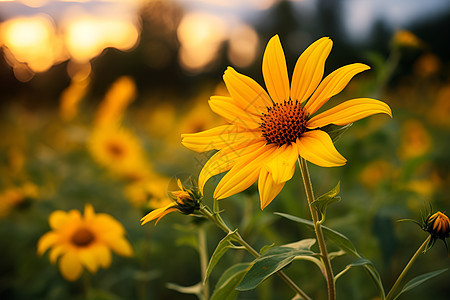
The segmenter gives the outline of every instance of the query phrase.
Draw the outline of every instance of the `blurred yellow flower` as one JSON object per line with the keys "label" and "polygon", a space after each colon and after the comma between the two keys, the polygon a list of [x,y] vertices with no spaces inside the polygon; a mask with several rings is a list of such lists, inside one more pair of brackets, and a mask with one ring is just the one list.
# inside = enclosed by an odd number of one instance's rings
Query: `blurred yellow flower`
{"label": "blurred yellow flower", "polygon": [[321,128],[330,124],[342,126],[377,113],[385,113],[391,116],[391,111],[388,105],[380,101],[367,98],[360,98],[347,101],[319,114],[315,114],[331,97],[342,91],[353,76],[370,68],[364,64],[356,63],[345,66],[333,72],[322,80],[325,62],[332,47],[332,41],[326,37],[319,39],[305,50],[298,60],[293,73],[291,87],[289,81],[285,57],[279,37],[275,35],[268,43],[263,57],[262,71],[268,93],[252,79],[235,71],[231,66],[225,72],[223,78],[231,97],[217,96],[211,97],[209,104],[212,110],[227,120],[230,124],[193,134],[182,134],[183,145],[195,151],[202,152],[215,149],[219,151],[210,158],[201,171],[199,178],[199,185],[201,193],[207,180],[213,176],[228,171],[215,188],[214,199],[222,199],[243,191],[258,180],[261,208],[264,209],[278,194],[289,179],[293,176],[298,155],[319,166],[328,167],[345,165],[346,160],[336,149],[330,136]]}
{"label": "blurred yellow flower", "polygon": [[359,178],[362,184],[366,187],[372,189],[377,187],[381,182],[391,180],[393,177],[394,166],[390,163],[384,160],[378,160],[371,162],[367,165],[362,170]]}
{"label": "blurred yellow flower", "polygon": [[7,216],[14,208],[14,207],[18,207],[22,204],[28,199],[36,199],[39,195],[39,191],[37,186],[31,182],[27,182],[21,186],[7,189],[0,194],[0,218]]}
{"label": "blurred yellow flower", "polygon": [[148,176],[148,166],[138,140],[131,132],[126,129],[112,126],[112,127],[95,127],[88,142],[88,149],[95,160],[102,166],[108,169],[113,173],[121,176],[127,179],[138,180]]}
{"label": "blurred yellow flower", "polygon": [[405,30],[399,30],[394,33],[393,41],[394,45],[402,47],[405,47],[418,48],[423,46],[423,43],[416,35],[409,31]]}
{"label": "blurred yellow flower", "polygon": [[73,78],[70,85],[63,91],[60,97],[60,115],[62,119],[68,121],[73,119],[77,115],[78,111],[78,105],[87,92],[90,81],[90,77],[86,77],[81,79]]}
{"label": "blurred yellow flower", "polygon": [[421,122],[417,120],[410,120],[405,122],[402,129],[402,134],[400,144],[398,151],[399,156],[403,159],[409,159],[417,157],[424,155],[430,151],[432,144],[432,140],[430,135]]}
{"label": "blurred yellow flower", "polygon": [[99,267],[108,268],[111,263],[111,250],[117,254],[122,256],[129,257],[133,255],[133,250],[130,244],[124,236],[125,231],[122,225],[110,215],[103,213],[96,214],[91,204],[86,204],[83,217],[78,210],[72,210],[68,212],[57,210],[52,213],[49,218],[49,223],[52,230],[46,233],[39,239],[37,251],[39,255],[43,255],[51,247],[49,258],[52,264],[55,264],[59,257],[59,268],[61,273],[66,280],[74,281],[80,277],[84,266],[90,273],[95,273]]}
{"label": "blurred yellow flower", "polygon": [[432,53],[423,53],[417,60],[414,64],[414,73],[421,77],[426,77],[437,74],[438,73],[440,69],[442,64],[439,58],[439,57]]}
{"label": "blurred yellow flower", "polygon": [[428,119],[431,123],[445,127],[450,129],[450,85],[447,84],[439,88],[436,98],[436,101],[432,105],[427,115]]}
{"label": "blurred yellow flower", "polygon": [[169,180],[165,178],[160,178],[152,177],[140,181],[136,181],[129,184],[127,186],[125,189],[125,194],[128,200],[136,207],[144,207],[146,206],[152,209],[156,209],[167,205],[172,202],[169,198],[167,194],[167,183]]}
{"label": "blurred yellow flower", "polygon": [[110,124],[119,124],[123,116],[125,110],[130,103],[135,100],[136,94],[136,87],[135,83],[131,77],[126,76],[122,76],[114,82],[101,102],[96,114],[95,123],[98,126],[102,126]]}

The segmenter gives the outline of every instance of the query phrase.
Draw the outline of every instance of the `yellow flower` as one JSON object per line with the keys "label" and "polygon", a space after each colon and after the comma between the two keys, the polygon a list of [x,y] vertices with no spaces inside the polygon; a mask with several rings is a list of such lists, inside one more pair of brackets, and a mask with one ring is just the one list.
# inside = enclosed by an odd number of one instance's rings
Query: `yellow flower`
{"label": "yellow flower", "polygon": [[200,204],[202,197],[197,188],[193,187],[189,189],[184,188],[180,180],[178,180],[177,183],[180,190],[171,192],[169,194],[173,201],[170,203],[154,210],[149,213],[140,220],[142,222],[141,225],[143,225],[157,218],[155,225],[159,222],[159,220],[163,217],[171,212],[178,211],[184,214],[188,215],[193,213],[200,208]]}
{"label": "yellow flower", "polygon": [[345,66],[333,72],[322,80],[325,61],[332,48],[332,41],[326,37],[320,39],[307,48],[296,62],[290,87],[284,53],[278,35],[269,41],[264,54],[262,65],[262,71],[268,93],[252,79],[237,72],[230,66],[225,72],[223,78],[231,97],[214,96],[208,101],[212,110],[226,119],[230,124],[193,134],[182,134],[183,144],[190,149],[201,152],[215,149],[219,151],[210,158],[201,171],[199,178],[199,186],[202,193],[204,185],[209,178],[222,172],[229,171],[218,184],[214,193],[214,199],[223,199],[242,191],[258,180],[258,185],[262,210],[269,204],[293,175],[298,155],[319,166],[328,167],[345,165],[346,160],[335,148],[329,135],[321,128],[330,124],[342,126],[377,113],[385,113],[391,116],[391,111],[388,105],[380,101],[367,98],[360,98],[347,101],[319,114],[315,114],[331,97],[339,93],[356,74],[370,68],[364,64],[356,63]]}
{"label": "yellow flower", "polygon": [[136,94],[136,86],[134,80],[130,77],[126,76],[122,76],[114,82],[108,91],[100,105],[97,112],[95,121],[97,126],[100,126],[120,123],[120,121],[123,116],[125,110],[130,103],[135,100]]}
{"label": "yellow flower", "polygon": [[124,236],[125,232],[123,227],[119,222],[109,215],[103,213],[95,214],[93,207],[88,204],[85,207],[84,216],[82,216],[78,210],[73,210],[66,212],[59,210],[53,212],[49,218],[49,223],[52,230],[41,237],[38,242],[38,254],[42,255],[52,246],[49,256],[51,263],[55,264],[59,257],[59,268],[64,278],[70,281],[74,281],[80,277],[84,267],[92,273],[95,273],[99,267],[108,268],[111,263],[111,249],[118,255],[129,257],[133,255],[133,251],[131,246]]}
{"label": "yellow flower", "polygon": [[155,177],[151,177],[144,180],[138,181],[133,182],[127,185],[125,189],[125,194],[128,200],[136,207],[142,207],[147,206],[153,209],[159,208],[173,202],[167,197],[167,185],[168,179],[164,178]]}
{"label": "yellow flower", "polygon": [[394,45],[402,47],[404,47],[419,48],[423,46],[423,42],[415,35],[411,32],[406,30],[399,30],[395,32],[393,39],[393,41]]}
{"label": "yellow flower", "polygon": [[429,217],[426,223],[427,223],[427,230],[434,238],[444,239],[450,236],[450,221],[448,217],[443,213],[438,211]]}
{"label": "yellow flower", "polygon": [[122,176],[128,179],[136,180],[144,178],[148,176],[148,167],[137,138],[130,132],[123,128],[119,128],[112,126],[114,127],[98,127],[93,130],[88,145],[89,150],[96,161],[101,165],[114,173]]}

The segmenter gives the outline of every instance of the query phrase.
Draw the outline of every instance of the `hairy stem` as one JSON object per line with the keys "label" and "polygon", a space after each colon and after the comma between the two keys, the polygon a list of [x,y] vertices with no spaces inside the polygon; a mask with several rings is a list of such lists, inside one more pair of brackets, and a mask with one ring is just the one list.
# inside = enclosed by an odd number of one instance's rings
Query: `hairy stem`
{"label": "hairy stem", "polygon": [[198,231],[198,244],[200,260],[201,269],[202,281],[204,281],[203,290],[203,298],[204,300],[208,300],[209,298],[209,282],[204,280],[206,277],[206,272],[208,264],[208,260],[206,238],[205,229],[200,226],[199,230]]}
{"label": "hairy stem", "polygon": [[399,276],[394,284],[386,297],[386,300],[389,300],[394,298],[396,290],[397,290],[404,277],[415,261],[424,250],[426,247],[431,238],[430,234],[427,238],[418,249],[414,255],[413,255],[408,263]]}
{"label": "hairy stem", "polygon": [[[215,213],[215,214],[210,211],[209,208],[203,205],[200,209],[200,212],[214,223],[220,228],[227,234],[229,234],[233,232],[225,223],[222,219],[219,214]],[[306,300],[313,300],[309,296],[294,283],[291,278],[290,278],[282,271],[278,271],[277,274],[279,276],[299,295]],[[237,231],[234,233],[240,245],[244,247],[250,254],[257,258],[261,256],[255,249],[244,240],[240,234]]]}
{"label": "hairy stem", "polygon": [[325,270],[325,275],[327,283],[328,291],[328,300],[334,300],[336,296],[335,287],[335,282],[330,260],[326,246],[322,229],[317,210],[312,206],[312,202],[315,200],[311,181],[308,168],[305,159],[300,157],[298,161],[300,168],[307,197],[309,207],[313,223],[318,244],[320,249],[321,255]]}

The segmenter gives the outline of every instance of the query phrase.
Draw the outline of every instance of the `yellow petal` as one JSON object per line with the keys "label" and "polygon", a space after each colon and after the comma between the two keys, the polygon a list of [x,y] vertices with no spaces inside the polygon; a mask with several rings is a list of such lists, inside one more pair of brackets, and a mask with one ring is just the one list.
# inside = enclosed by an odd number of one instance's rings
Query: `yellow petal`
{"label": "yellow petal", "polygon": [[59,256],[66,252],[66,247],[61,245],[55,245],[51,250],[49,254],[49,259],[52,264],[55,264]]}
{"label": "yellow petal", "polygon": [[52,212],[50,216],[49,217],[49,224],[52,229],[58,229],[64,226],[69,220],[69,216],[67,212],[61,210],[57,210],[53,212]]}
{"label": "yellow petal", "polygon": [[278,35],[274,35],[268,42],[263,58],[262,67],[262,71],[267,90],[268,90],[269,94],[274,102],[282,103],[285,100],[289,100],[289,82],[285,56],[280,40]]}
{"label": "yellow petal", "polygon": [[332,41],[327,37],[323,37],[312,44],[301,54],[295,66],[292,79],[291,88],[291,100],[298,100],[301,102],[305,101],[313,92],[317,87],[322,79],[324,71],[325,62],[332,48]]}
{"label": "yellow petal", "polygon": [[278,148],[270,158],[270,161],[266,165],[267,170],[271,173],[274,183],[280,183],[285,182],[291,179],[294,173],[295,169],[295,164],[298,157],[298,152],[297,145],[294,143],[288,145],[284,145]]}
{"label": "yellow petal", "polygon": [[91,250],[94,252],[100,266],[104,268],[108,268],[110,266],[112,259],[111,252],[106,246],[102,245],[95,245],[97,246]]}
{"label": "yellow petal", "polygon": [[225,147],[233,145],[251,139],[260,137],[260,131],[249,131],[241,128],[235,125],[223,125],[204,131],[198,133],[186,134],[182,134],[182,144],[188,148],[195,151],[199,152],[203,152],[215,149],[219,150]]}
{"label": "yellow petal", "polygon": [[315,116],[308,121],[307,126],[309,128],[323,127],[329,124],[342,125],[346,125],[353,122],[374,114],[381,113],[385,113],[392,117],[392,113],[390,107],[385,103],[378,100],[367,98],[359,98],[355,99],[349,100],[330,109]]}
{"label": "yellow petal", "polygon": [[310,162],[322,167],[327,167],[340,166],[345,164],[346,160],[336,149],[329,135],[323,131],[319,130],[312,130],[304,133],[297,141],[299,155]]}
{"label": "yellow petal", "polygon": [[221,199],[229,197],[246,189],[252,185],[258,178],[263,161],[275,151],[276,146],[270,145],[264,145],[255,151],[241,157],[235,165],[231,169],[221,180],[217,186],[213,195],[215,199]]}
{"label": "yellow petal", "polygon": [[[157,218],[159,218],[174,210],[171,210],[169,209],[177,204],[174,202],[171,203],[165,206],[154,210],[149,213],[140,220],[142,222],[141,225],[143,225]],[[169,212],[165,212],[168,210],[170,210]]]}
{"label": "yellow petal", "polygon": [[129,257],[133,256],[133,250],[130,243],[123,237],[117,237],[114,241],[109,243],[110,246],[113,251],[117,254],[122,256]]}
{"label": "yellow petal", "polygon": [[232,67],[228,67],[223,76],[227,89],[236,105],[242,108],[242,110],[250,112],[256,115],[259,115],[267,111],[267,107],[272,106],[272,101],[263,88],[255,81],[251,78],[235,71]]}
{"label": "yellow petal", "polygon": [[286,182],[276,183],[274,182],[272,176],[266,169],[262,168],[259,175],[258,183],[258,187],[260,198],[260,205],[262,210],[277,196],[284,186]]}
{"label": "yellow petal", "polygon": [[122,224],[115,219],[110,215],[103,213],[98,213],[100,214],[96,214],[95,221],[93,222],[92,229],[101,229],[96,231],[101,235],[106,231],[107,232],[111,232],[115,234],[120,235],[125,233],[125,230]]}
{"label": "yellow petal", "polygon": [[50,247],[56,244],[58,240],[58,235],[53,232],[48,232],[41,237],[38,242],[37,251],[39,255],[43,255],[47,250]]}
{"label": "yellow petal", "polygon": [[92,250],[91,248],[87,249],[81,249],[78,253],[78,257],[82,265],[86,267],[91,273],[93,273],[97,272],[99,265],[95,254]]}
{"label": "yellow petal", "polygon": [[85,205],[84,216],[85,220],[93,220],[95,217],[95,212],[93,206],[91,204],[87,204]]}
{"label": "yellow petal", "polygon": [[59,262],[59,268],[62,274],[65,279],[70,281],[74,281],[79,278],[82,272],[82,266],[75,252],[67,252],[66,254],[62,256]]}
{"label": "yellow petal", "polygon": [[216,113],[224,118],[229,122],[244,128],[253,129],[259,128],[260,116],[246,112],[234,103],[233,102],[230,97],[212,96],[209,102],[210,108]]}
{"label": "yellow petal", "polygon": [[370,69],[370,67],[366,65],[359,63],[355,63],[340,68],[336,70],[327,76],[320,84],[316,90],[306,104],[305,107],[306,112],[311,115],[319,109],[333,96],[341,92],[346,86],[351,79],[357,74],[363,71]]}
{"label": "yellow petal", "polygon": [[209,179],[214,176],[229,170],[234,166],[238,158],[248,153],[256,150],[266,143],[264,138],[260,138],[244,142],[235,146],[227,147],[222,149],[218,152],[213,155],[206,163],[202,169],[200,173],[198,182],[200,191],[203,195],[204,186]]}

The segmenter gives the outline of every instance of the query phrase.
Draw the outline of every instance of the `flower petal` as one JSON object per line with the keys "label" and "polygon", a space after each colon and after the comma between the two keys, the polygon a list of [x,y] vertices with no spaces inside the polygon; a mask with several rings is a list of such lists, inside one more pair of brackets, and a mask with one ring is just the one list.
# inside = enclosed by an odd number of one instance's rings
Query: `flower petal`
{"label": "flower petal", "polygon": [[346,160],[336,149],[329,135],[323,131],[320,130],[306,131],[297,141],[299,155],[310,162],[322,167],[327,167],[340,166],[345,164]]}
{"label": "flower petal", "polygon": [[370,67],[364,64],[358,63],[347,65],[336,70],[327,76],[320,84],[306,104],[305,107],[305,111],[311,115],[319,109],[333,96],[341,92],[346,86],[351,79],[357,74],[363,71],[370,69]]}
{"label": "flower petal", "polygon": [[200,191],[203,195],[203,190],[206,183],[211,177],[229,170],[234,166],[238,158],[248,153],[256,150],[262,146],[265,142],[264,138],[260,138],[249,141],[246,141],[240,144],[227,147],[223,148],[218,152],[213,155],[206,163],[203,167],[199,175],[198,183]]}
{"label": "flower petal", "polygon": [[292,79],[291,88],[291,98],[293,101],[297,100],[301,102],[305,101],[313,92],[317,87],[322,79],[324,71],[325,62],[332,48],[332,41],[327,37],[323,37],[312,44],[301,54],[295,66]]}
{"label": "flower petal", "polygon": [[274,183],[280,183],[285,182],[291,179],[294,173],[295,169],[295,163],[298,157],[298,152],[297,145],[294,143],[288,145],[284,145],[278,148],[270,158],[270,161],[266,165],[267,170],[271,173]]}
{"label": "flower petal", "polygon": [[130,243],[124,238],[122,237],[117,237],[116,235],[116,238],[108,243],[111,249],[117,254],[125,257],[129,257],[133,256],[133,250]]}
{"label": "flower petal", "polygon": [[209,101],[209,104],[212,110],[213,111],[221,116],[231,123],[240,126],[244,128],[253,129],[259,128],[260,116],[247,112],[242,109],[234,103],[230,97],[216,96],[212,96]]}
{"label": "flower petal", "polygon": [[221,199],[229,197],[246,189],[252,185],[258,178],[263,161],[275,151],[276,146],[270,145],[263,145],[262,147],[241,157],[237,162],[221,180],[217,186],[213,195],[214,199]]}
{"label": "flower petal", "polygon": [[262,168],[259,175],[258,183],[258,187],[260,198],[260,205],[262,210],[277,196],[284,186],[286,182],[275,183],[272,176],[266,169]]}
{"label": "flower petal", "polygon": [[50,250],[49,257],[49,259],[52,264],[55,264],[59,256],[66,252],[66,248],[67,249],[64,245],[58,245],[60,244],[56,245]]}
{"label": "flower petal", "polygon": [[94,252],[100,266],[104,268],[108,268],[110,266],[112,259],[111,251],[104,245],[97,245],[92,251]]}
{"label": "flower petal", "polygon": [[97,272],[99,265],[96,258],[95,254],[90,247],[87,249],[83,249],[78,252],[78,257],[82,265],[86,267],[91,273],[93,273]]}
{"label": "flower petal", "polygon": [[86,221],[93,220],[95,217],[95,212],[93,206],[90,204],[86,204],[85,207],[84,213],[84,217]]}
{"label": "flower petal", "polygon": [[40,238],[38,242],[37,251],[39,255],[43,255],[47,250],[49,248],[57,243],[58,239],[59,236],[55,233],[53,232],[50,232],[46,233]]}
{"label": "flower petal", "polygon": [[272,106],[272,101],[263,88],[255,81],[250,77],[240,74],[231,67],[228,67],[223,76],[223,79],[230,94],[235,104],[245,111],[257,115],[267,111],[267,107]]}
{"label": "flower petal", "polygon": [[241,128],[235,125],[223,125],[204,131],[196,133],[188,134],[182,134],[182,144],[188,148],[195,151],[199,152],[203,152],[215,149],[219,150],[225,147],[237,144],[250,139],[256,138],[260,136],[260,131],[249,131]]}
{"label": "flower petal", "polygon": [[70,251],[66,253],[66,254],[62,256],[59,262],[59,268],[64,278],[70,281],[74,281],[79,278],[82,272],[82,266],[75,252]]}
{"label": "flower petal", "polygon": [[61,210],[57,210],[53,212],[52,212],[49,217],[49,224],[52,229],[58,229],[64,226],[69,220],[69,213],[66,212]]}
{"label": "flower petal", "polygon": [[385,113],[392,117],[392,113],[390,107],[385,103],[378,100],[367,98],[360,98],[349,100],[334,107],[315,116],[308,121],[307,126],[309,128],[313,128],[322,127],[331,124],[340,125],[340,126],[348,124],[374,114],[381,113]]}
{"label": "flower petal", "polygon": [[172,210],[171,208],[176,205],[175,201],[165,206],[154,210],[149,213],[140,220],[142,222],[141,225],[143,225],[157,218],[159,218],[158,220],[162,217],[171,212],[177,209],[173,208]]}
{"label": "flower petal", "polygon": [[281,103],[286,100],[289,100],[289,81],[284,52],[278,35],[274,35],[268,42],[263,58],[262,67],[262,71],[267,90],[273,101],[276,102]]}

